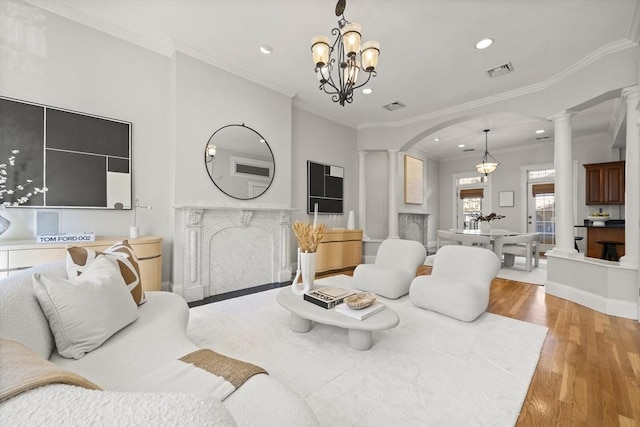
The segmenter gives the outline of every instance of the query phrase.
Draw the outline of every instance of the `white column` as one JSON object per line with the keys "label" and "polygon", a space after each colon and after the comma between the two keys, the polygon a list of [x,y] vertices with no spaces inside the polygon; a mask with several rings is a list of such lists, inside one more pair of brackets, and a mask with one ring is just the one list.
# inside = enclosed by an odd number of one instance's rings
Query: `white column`
{"label": "white column", "polygon": [[363,230],[363,240],[369,240],[369,237],[366,232],[366,200],[367,202],[366,191],[367,187],[366,182],[366,157],[368,152],[363,150],[358,152],[359,156],[359,178],[358,185],[359,183],[358,206],[358,224],[359,228]]}
{"label": "white column", "polygon": [[573,170],[572,151],[571,118],[572,114],[564,112],[553,116],[549,118],[554,124],[554,157],[555,179],[555,201],[556,223],[556,243],[553,249],[554,253],[567,255],[576,254],[577,252],[574,248],[574,223],[573,202],[574,198],[573,189]]}
{"label": "white column", "polygon": [[640,266],[640,184],[640,139],[640,86],[636,86],[622,90],[622,95],[626,98],[627,106],[626,126],[625,183],[625,254],[620,260],[621,265],[637,268]]}
{"label": "white column", "polygon": [[399,238],[398,225],[398,206],[397,193],[398,157],[399,149],[388,149],[388,163],[389,161],[388,170],[389,174],[388,178],[389,214],[388,222],[389,222],[388,238]]}

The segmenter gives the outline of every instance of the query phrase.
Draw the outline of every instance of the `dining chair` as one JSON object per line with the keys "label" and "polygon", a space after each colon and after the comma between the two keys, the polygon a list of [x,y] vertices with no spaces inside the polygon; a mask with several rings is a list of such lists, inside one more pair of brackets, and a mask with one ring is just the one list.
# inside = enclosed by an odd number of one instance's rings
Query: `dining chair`
{"label": "dining chair", "polygon": [[538,267],[539,263],[539,235],[535,234],[521,234],[512,236],[504,236],[496,237],[494,243],[494,251],[501,261],[504,254],[504,267],[513,267],[515,256],[525,257],[525,269],[528,273],[532,270],[533,266]]}
{"label": "dining chair", "polygon": [[477,246],[482,247],[487,249],[491,249],[491,237],[487,236],[468,234],[455,234],[455,240],[461,244],[465,246]]}
{"label": "dining chair", "polygon": [[448,245],[457,245],[462,244],[455,238],[459,235],[451,231],[441,230],[437,230],[437,242],[436,251],[443,246]]}

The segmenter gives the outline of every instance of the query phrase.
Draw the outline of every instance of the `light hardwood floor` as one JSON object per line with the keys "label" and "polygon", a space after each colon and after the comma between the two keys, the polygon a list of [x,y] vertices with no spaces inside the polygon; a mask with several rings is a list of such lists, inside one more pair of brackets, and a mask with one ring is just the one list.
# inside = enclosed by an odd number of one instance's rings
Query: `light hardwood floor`
{"label": "light hardwood floor", "polygon": [[[606,427],[611,426],[640,427],[640,325],[637,321],[606,315],[560,298],[544,294],[545,287],[497,278],[492,283],[488,312],[548,327],[548,333],[518,421],[516,426],[583,426]],[[418,274],[430,274],[432,268],[426,266],[418,268]],[[351,275],[352,269],[339,273]]]}

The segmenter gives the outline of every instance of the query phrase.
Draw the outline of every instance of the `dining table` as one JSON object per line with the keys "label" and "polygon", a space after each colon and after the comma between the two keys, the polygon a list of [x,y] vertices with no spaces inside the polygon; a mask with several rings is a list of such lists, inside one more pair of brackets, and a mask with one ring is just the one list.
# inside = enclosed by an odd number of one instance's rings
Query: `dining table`
{"label": "dining table", "polygon": [[[476,230],[462,229],[450,229],[450,231],[456,234],[482,236],[486,236],[490,238],[490,242],[492,246],[492,250],[501,258],[503,254],[496,252],[494,243],[497,237],[515,236],[525,234],[531,234],[529,233],[523,233],[502,229],[494,229],[492,228],[487,230],[475,229]],[[505,254],[505,266],[513,266],[514,258],[511,254],[508,258]],[[534,245],[534,256],[536,260],[536,267],[538,264],[538,245]]]}

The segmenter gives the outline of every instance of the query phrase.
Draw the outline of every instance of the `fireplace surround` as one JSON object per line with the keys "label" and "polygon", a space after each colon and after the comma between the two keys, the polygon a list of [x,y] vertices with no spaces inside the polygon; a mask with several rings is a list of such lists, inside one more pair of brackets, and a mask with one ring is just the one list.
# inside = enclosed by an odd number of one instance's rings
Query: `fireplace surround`
{"label": "fireplace surround", "polygon": [[205,206],[192,205],[175,207],[182,215],[182,237],[181,254],[176,252],[176,259],[183,259],[181,280],[182,284],[172,284],[171,290],[182,295],[188,302],[197,301],[211,296],[270,283],[283,282],[291,280],[292,270],[289,258],[289,247],[291,236],[291,213],[295,209],[276,207],[241,206]]}

